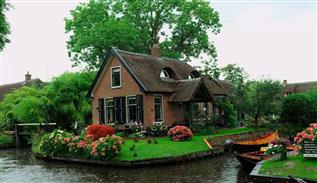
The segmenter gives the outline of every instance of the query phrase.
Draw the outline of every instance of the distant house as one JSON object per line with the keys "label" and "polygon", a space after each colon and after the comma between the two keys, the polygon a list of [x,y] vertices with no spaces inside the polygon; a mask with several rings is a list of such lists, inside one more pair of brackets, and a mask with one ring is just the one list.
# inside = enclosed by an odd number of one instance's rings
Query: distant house
{"label": "distant house", "polygon": [[288,83],[287,80],[285,80],[283,81],[284,89],[284,95],[286,96],[293,93],[299,93],[303,92],[308,91],[315,88],[317,89],[317,81],[304,82],[292,83]]}
{"label": "distant house", "polygon": [[0,101],[2,101],[4,99],[5,95],[11,92],[24,86],[34,86],[32,85],[38,86],[43,84],[43,82],[39,79],[38,78],[32,79],[31,77],[31,73],[30,75],[28,71],[26,75],[25,73],[25,80],[20,82],[12,83],[10,84],[0,85]]}
{"label": "distant house", "polygon": [[109,51],[106,59],[99,70],[90,88],[88,94],[92,99],[92,107],[93,123],[113,123],[126,125],[135,122],[143,123],[146,126],[156,123],[163,123],[169,126],[181,121],[189,121],[194,109],[199,110],[208,116],[215,112],[219,113],[218,107],[215,105],[215,101],[220,100],[227,95],[228,88],[217,81],[202,76],[196,69],[184,62],[172,59],[160,57],[160,51],[158,47],[152,48],[150,55],[129,52],[117,49],[112,47]]}

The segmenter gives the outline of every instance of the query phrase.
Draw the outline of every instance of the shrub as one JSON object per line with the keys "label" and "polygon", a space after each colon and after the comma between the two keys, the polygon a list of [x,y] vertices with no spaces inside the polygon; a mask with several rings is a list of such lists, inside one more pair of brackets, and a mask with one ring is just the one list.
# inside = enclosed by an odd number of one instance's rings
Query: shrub
{"label": "shrub", "polygon": [[309,125],[309,123],[313,121],[317,121],[317,101],[316,103],[317,98],[315,94],[313,93],[317,93],[317,90],[313,90],[315,91],[288,95],[285,99],[282,106],[281,121],[285,123],[294,124],[294,126],[297,126],[301,128],[301,129]]}
{"label": "shrub", "polygon": [[311,123],[310,126],[301,132],[297,133],[296,137],[294,137],[294,142],[298,143],[296,144],[301,144],[302,142],[307,140],[308,141],[312,141],[312,142],[316,141],[317,131],[317,123]]}
{"label": "shrub", "polygon": [[13,145],[13,138],[12,136],[0,133],[0,148],[12,147]]}
{"label": "shrub", "polygon": [[168,127],[165,125],[161,123],[155,123],[152,125],[147,127],[146,131],[146,135],[149,136],[166,136],[168,131]]}
{"label": "shrub", "polygon": [[168,131],[168,136],[174,141],[178,141],[189,140],[191,139],[193,135],[193,134],[189,127],[183,126],[178,125],[172,128]]}
{"label": "shrub", "polygon": [[39,147],[41,153],[42,153],[46,156],[56,156],[60,155],[67,156],[67,155],[69,152],[68,144],[73,137],[73,135],[72,134],[65,131],[60,130],[56,130],[51,133],[45,134],[42,138]]}
{"label": "shrub", "polygon": [[87,127],[86,136],[86,138],[90,138],[94,141],[100,138],[101,137],[106,137],[106,136],[115,134],[115,130],[110,126],[109,126],[102,124],[92,124]]}
{"label": "shrub", "polygon": [[131,129],[132,133],[127,136],[130,138],[143,138],[145,133],[144,128],[142,124],[143,123],[139,123],[135,122],[135,123],[131,125]]}
{"label": "shrub", "polygon": [[94,141],[90,138],[83,140],[78,136],[74,136],[67,132],[59,130],[44,135],[41,140],[39,144],[39,153],[44,156],[49,156],[66,157],[84,159],[92,159],[99,160],[110,159],[117,155],[121,150],[123,142],[122,138],[114,135],[108,135],[105,137],[101,137]]}

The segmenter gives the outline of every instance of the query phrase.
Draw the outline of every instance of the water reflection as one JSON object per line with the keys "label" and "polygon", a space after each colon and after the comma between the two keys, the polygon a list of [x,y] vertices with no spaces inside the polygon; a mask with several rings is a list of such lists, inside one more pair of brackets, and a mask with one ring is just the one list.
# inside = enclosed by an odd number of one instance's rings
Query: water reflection
{"label": "water reflection", "polygon": [[131,183],[135,182],[142,183],[155,183],[174,182],[178,183],[207,182],[218,183],[229,182],[247,182],[248,172],[247,170],[242,169],[238,161],[230,155],[215,157],[203,160],[173,165],[160,166],[141,168],[121,168],[74,164],[58,162],[47,162],[40,160],[36,160],[29,149],[12,149],[8,150],[0,150],[0,182],[31,182],[33,183],[42,182],[108,182]]}

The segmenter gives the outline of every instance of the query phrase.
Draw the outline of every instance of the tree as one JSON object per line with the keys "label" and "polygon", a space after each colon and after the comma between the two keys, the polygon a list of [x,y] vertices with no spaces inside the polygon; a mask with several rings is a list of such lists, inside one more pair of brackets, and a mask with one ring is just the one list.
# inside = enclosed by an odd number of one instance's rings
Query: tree
{"label": "tree", "polygon": [[204,64],[201,70],[200,68],[200,70],[204,75],[210,79],[219,79],[221,74],[221,69],[218,65],[216,60],[212,59],[209,60],[205,60],[201,62]]}
{"label": "tree", "polygon": [[5,0],[0,0],[0,51],[2,51],[7,43],[11,42],[10,41],[8,37],[8,36],[10,32],[10,28],[9,23],[8,23],[6,18],[5,13],[9,8],[9,6],[6,2]]}
{"label": "tree", "polygon": [[269,115],[275,114],[279,114],[280,112],[281,105],[283,100],[283,88],[282,84],[278,81],[276,81],[269,79],[264,79],[266,80],[254,81],[250,82],[247,89],[246,96],[245,105],[246,103],[246,111],[250,116],[254,118],[255,125],[256,127],[258,126],[259,118]]}
{"label": "tree", "polygon": [[208,35],[209,32],[216,34],[220,32],[221,26],[218,13],[211,7],[209,3],[201,0],[188,1],[172,0],[120,0],[116,1],[106,0],[92,0],[87,3],[81,3],[75,10],[71,11],[71,17],[66,19],[66,31],[70,36],[67,45],[73,65],[86,64],[88,69],[97,69],[105,58],[106,53],[110,46],[115,46],[123,50],[145,53],[149,53],[151,47],[155,44],[159,44],[161,48],[163,56],[179,59],[189,60],[193,57],[198,57],[202,53],[210,54],[212,58],[216,58],[216,50]]}
{"label": "tree", "polygon": [[53,107],[50,111],[50,115],[52,119],[52,121],[57,123],[60,127],[64,128],[69,129],[72,124],[76,121],[81,124],[78,125],[83,125],[91,120],[91,104],[90,100],[86,96],[87,92],[90,86],[95,74],[90,72],[76,73],[70,73],[66,72],[60,76],[55,78],[48,86],[43,89],[47,92],[47,96],[51,101]]}
{"label": "tree", "polygon": [[23,87],[16,90],[11,93],[7,94],[3,100],[0,104],[0,120],[1,124],[0,125],[1,129],[11,129],[15,123],[44,123],[49,121],[49,112],[48,112],[50,104],[50,100],[46,96],[45,92],[39,88],[31,87]]}
{"label": "tree", "polygon": [[317,90],[311,90],[313,91],[302,93],[292,94],[286,97],[284,101],[282,106],[281,119],[282,122],[288,124],[295,124],[292,126],[297,126],[298,131],[299,130],[304,127],[309,126],[310,123],[317,121]]}

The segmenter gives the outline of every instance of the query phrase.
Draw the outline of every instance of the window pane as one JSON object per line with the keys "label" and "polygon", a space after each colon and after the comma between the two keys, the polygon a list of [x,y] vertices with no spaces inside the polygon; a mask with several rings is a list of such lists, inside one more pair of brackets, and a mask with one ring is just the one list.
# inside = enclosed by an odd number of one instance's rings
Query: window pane
{"label": "window pane", "polygon": [[155,120],[156,122],[163,121],[162,118],[162,105],[160,104],[156,104],[154,105],[155,111]]}
{"label": "window pane", "polygon": [[107,99],[106,101],[106,105],[107,107],[112,106],[113,106],[113,99]]}
{"label": "window pane", "polygon": [[120,69],[118,68],[113,68],[112,71],[112,85],[113,87],[118,86],[120,86],[121,82],[120,84]]}
{"label": "window pane", "polygon": [[106,108],[107,122],[110,123],[108,122],[113,122],[113,107],[108,107]]}
{"label": "window pane", "polygon": [[162,103],[162,97],[160,96],[155,96],[154,99],[154,103]]}
{"label": "window pane", "polygon": [[136,105],[136,97],[128,97],[128,105]]}
{"label": "window pane", "polygon": [[130,120],[127,122],[136,122],[136,118],[137,114],[136,116],[137,113],[136,106],[129,106],[128,110],[129,109],[128,113],[129,113],[128,117],[129,116],[128,120]]}

